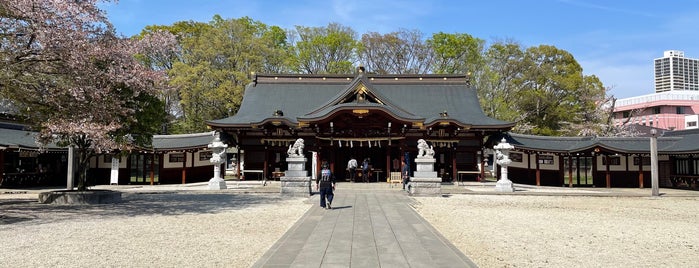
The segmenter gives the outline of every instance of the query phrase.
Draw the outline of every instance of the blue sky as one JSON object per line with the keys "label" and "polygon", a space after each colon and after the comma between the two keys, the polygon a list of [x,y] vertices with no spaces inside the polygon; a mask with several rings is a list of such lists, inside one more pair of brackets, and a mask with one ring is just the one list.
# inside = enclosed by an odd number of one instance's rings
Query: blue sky
{"label": "blue sky", "polygon": [[101,5],[119,33],[129,36],[136,34],[147,25],[168,25],[178,21],[188,20],[208,22],[215,13],[225,18],[236,18],[247,16],[264,23],[290,29],[296,25],[309,26],[324,26],[333,21],[354,29],[360,35],[367,32],[387,33],[401,29],[418,29],[427,36],[437,32],[456,33],[466,33],[485,40],[490,43],[496,40],[514,40],[525,46],[552,45],[570,52],[582,66],[585,74],[598,76],[607,87],[612,87],[610,93],[619,99],[653,93],[653,59],[662,57],[664,50],[682,50],[688,58],[699,58],[699,0],[653,1],[625,0],[500,0],[481,1],[355,0],[283,0],[279,1],[197,0],[184,1],[176,0],[120,0],[117,4],[111,3]]}

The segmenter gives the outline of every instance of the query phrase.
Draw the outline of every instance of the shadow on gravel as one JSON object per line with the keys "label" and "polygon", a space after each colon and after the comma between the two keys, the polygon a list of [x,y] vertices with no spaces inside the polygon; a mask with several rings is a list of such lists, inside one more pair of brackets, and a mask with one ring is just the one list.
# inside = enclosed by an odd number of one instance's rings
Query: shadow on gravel
{"label": "shadow on gravel", "polygon": [[114,204],[88,205],[51,205],[38,203],[36,199],[26,199],[0,200],[0,225],[12,224],[20,222],[35,221],[37,224],[67,220],[85,220],[95,217],[129,217],[155,215],[171,215],[215,213],[223,211],[240,210],[266,204],[281,202],[289,198],[278,195],[258,194],[213,193],[199,192],[188,192],[184,193],[172,192],[157,192],[153,193],[122,193],[123,202]]}

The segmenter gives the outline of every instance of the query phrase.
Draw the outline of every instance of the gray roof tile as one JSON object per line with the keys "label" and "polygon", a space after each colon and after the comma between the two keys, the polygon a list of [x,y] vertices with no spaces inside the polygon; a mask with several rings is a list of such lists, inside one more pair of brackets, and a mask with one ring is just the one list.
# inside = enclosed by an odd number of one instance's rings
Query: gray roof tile
{"label": "gray roof tile", "polygon": [[[504,134],[507,141],[514,145],[516,149],[520,149],[547,152],[560,153],[572,153],[585,151],[598,147],[617,152],[628,153],[648,153],[650,150],[650,138],[646,137],[570,137],[536,136],[511,133]],[[682,153],[699,153],[699,131],[695,132],[690,132],[676,133],[666,132],[665,135],[658,138],[658,152],[663,154]],[[495,140],[499,138],[489,140],[491,143]]]}
{"label": "gray roof tile", "polygon": [[208,144],[212,142],[214,138],[214,132],[213,131],[209,132],[188,134],[166,135],[154,135],[153,138],[152,144],[155,151],[187,150],[193,150],[207,148]]}
{"label": "gray roof tile", "polygon": [[[322,76],[306,75],[297,80],[286,79],[281,82],[273,81],[261,81],[247,86],[241,106],[237,114],[227,118],[209,121],[209,125],[221,127],[242,127],[260,123],[272,117],[275,110],[280,110],[285,114],[281,118],[295,125],[299,119],[317,118],[338,108],[338,105],[345,107],[350,104],[332,102],[343,96],[359,82],[363,83],[377,97],[384,98],[385,110],[392,112],[394,115],[413,120],[424,119],[424,124],[428,125],[444,118],[440,117],[440,113],[447,111],[448,119],[478,128],[509,128],[515,124],[487,117],[481,109],[475,89],[469,87],[462,76],[444,76],[448,79],[440,80],[443,76],[429,75],[424,76],[432,79],[418,80],[418,75],[408,76],[395,76],[399,79],[388,79],[389,76],[367,75],[346,80],[340,79],[321,80]],[[356,103],[360,108],[367,104]]]}

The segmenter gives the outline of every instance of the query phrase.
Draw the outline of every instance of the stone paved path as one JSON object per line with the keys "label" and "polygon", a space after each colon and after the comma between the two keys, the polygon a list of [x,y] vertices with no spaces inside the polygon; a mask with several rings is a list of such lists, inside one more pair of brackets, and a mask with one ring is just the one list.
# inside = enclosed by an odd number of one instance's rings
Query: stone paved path
{"label": "stone paved path", "polygon": [[403,192],[397,189],[388,190],[384,189],[371,190],[365,189],[341,189],[336,191],[336,198],[333,202],[333,210],[325,210],[319,206],[318,194],[311,198],[315,205],[274,245],[252,267],[476,267],[476,265],[442,236],[410,207],[410,198]]}

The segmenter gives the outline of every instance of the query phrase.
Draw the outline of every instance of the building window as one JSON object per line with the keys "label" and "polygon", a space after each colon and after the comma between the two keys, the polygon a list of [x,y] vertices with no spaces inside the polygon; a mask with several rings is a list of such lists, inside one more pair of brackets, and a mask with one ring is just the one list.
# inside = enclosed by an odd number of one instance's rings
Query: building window
{"label": "building window", "polygon": [[685,113],[685,109],[684,108],[686,107],[679,106],[677,107],[676,108],[676,114],[683,114]]}
{"label": "building window", "polygon": [[652,107],[652,110],[653,114],[660,114],[661,112],[661,107]]}
{"label": "building window", "polygon": [[554,164],[554,162],[553,155],[539,155],[538,158],[538,163],[541,164]]}
{"label": "building window", "polygon": [[621,156],[608,156],[602,158],[603,162],[603,165],[607,165],[607,158],[609,160],[609,164],[608,165],[612,166],[613,165],[620,165]]}
{"label": "building window", "polygon": [[199,153],[199,161],[207,161],[211,159],[212,157],[212,151],[202,151],[200,152]]}
{"label": "building window", "polygon": [[630,112],[628,111],[623,111],[622,114],[622,118],[628,118],[630,116]]}
{"label": "building window", "polygon": [[523,155],[521,154],[523,153],[514,153],[512,151],[509,155],[509,158],[514,162],[522,162]]}
{"label": "building window", "polygon": [[169,161],[170,163],[185,162],[185,154],[183,153],[173,153],[169,155]]}
{"label": "building window", "polygon": [[[649,166],[651,164],[650,157],[642,157],[642,162],[644,166]],[[638,166],[641,161],[641,157],[637,157],[639,156],[633,158],[633,164],[636,166]]]}

